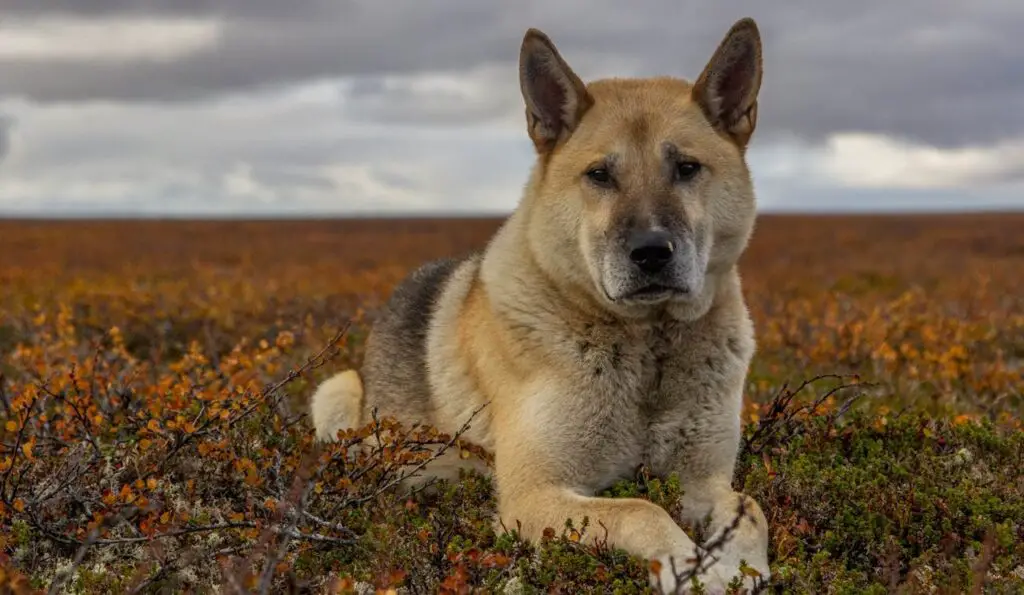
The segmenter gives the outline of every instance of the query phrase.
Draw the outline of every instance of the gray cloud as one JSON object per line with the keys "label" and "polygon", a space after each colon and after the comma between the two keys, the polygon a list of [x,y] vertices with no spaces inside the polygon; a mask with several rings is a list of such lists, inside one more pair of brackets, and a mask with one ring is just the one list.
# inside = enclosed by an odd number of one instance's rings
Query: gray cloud
{"label": "gray cloud", "polygon": [[862,213],[901,213],[927,211],[962,212],[981,211],[1021,211],[1020,193],[1023,187],[1019,184],[1000,187],[989,191],[976,193],[966,196],[960,191],[937,189],[889,189],[838,188],[823,186],[792,184],[779,187],[773,184],[763,184],[760,190],[759,208],[762,212],[787,213],[829,213],[839,212]]}
{"label": "gray cloud", "polygon": [[14,119],[0,113],[0,162],[2,162],[6,156],[10,148],[10,140],[11,130],[14,125]]}
{"label": "gray cloud", "polygon": [[[216,45],[170,62],[70,64],[22,60],[0,61],[0,95],[19,95],[43,102],[95,99],[183,101],[229,92],[275,87],[322,77],[359,77],[368,85],[353,113],[381,121],[405,115],[423,120],[490,117],[498,110],[518,108],[514,64],[523,30],[530,25],[545,29],[584,78],[624,74],[672,74],[689,78],[696,76],[727,27],[738,17],[749,14],[758,19],[764,35],[766,71],[760,120],[763,134],[786,133],[816,142],[837,131],[878,132],[944,147],[990,143],[1024,134],[1024,120],[1015,112],[1024,102],[1024,50],[1018,35],[1024,28],[1024,4],[1016,0],[920,0],[851,2],[810,0],[755,6],[737,0],[686,4],[671,0],[644,3],[639,9],[622,2],[570,0],[483,4],[454,1],[300,0],[57,0],[43,4],[29,0],[7,0],[6,15],[37,18],[48,13],[92,17],[191,16],[223,19],[222,36]],[[490,66],[509,80],[494,86],[495,98],[440,97],[426,108],[414,92],[404,88],[374,89],[373,78],[385,73],[406,74]]]}
{"label": "gray cloud", "polygon": [[516,80],[500,76],[503,72],[488,71],[479,73],[467,73],[458,80],[449,80],[447,85],[439,85],[435,79],[432,86],[417,85],[417,81],[406,78],[388,79],[372,76],[356,77],[342,89],[343,110],[346,116],[354,121],[371,121],[395,124],[457,125],[469,122],[479,123],[504,117],[511,113],[521,114],[521,99]]}
{"label": "gray cloud", "polygon": [[[0,213],[243,213],[505,212],[517,202],[534,153],[525,132],[515,64],[522,33],[532,25],[546,30],[582,78],[665,74],[695,78],[729,25],[740,16],[753,15],[761,25],[766,51],[759,134],[749,155],[764,210],[860,210],[1021,207],[1024,194],[1024,121],[1016,111],[1024,102],[1024,50],[1016,36],[1024,27],[1024,4],[1016,0],[978,0],[972,5],[946,0],[908,0],[887,6],[876,0],[859,5],[838,0],[797,0],[768,8],[733,0],[705,3],[652,0],[637,9],[607,0],[527,0],[517,3],[489,3],[350,0],[3,0],[0,42]],[[176,38],[195,34],[190,53],[175,51]],[[31,37],[50,30],[51,46]],[[118,19],[140,19],[136,25],[117,27]],[[152,24],[178,22],[166,30]],[[116,56],[97,54],[108,46]]]}

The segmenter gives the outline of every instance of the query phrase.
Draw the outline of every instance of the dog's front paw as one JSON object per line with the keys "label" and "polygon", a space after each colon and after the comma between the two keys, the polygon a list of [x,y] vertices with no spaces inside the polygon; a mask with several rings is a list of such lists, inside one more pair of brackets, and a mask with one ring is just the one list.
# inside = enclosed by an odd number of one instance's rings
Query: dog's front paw
{"label": "dog's front paw", "polygon": [[670,594],[687,594],[692,593],[697,585],[701,586],[702,592],[711,595],[718,595],[727,593],[729,580],[721,572],[721,567],[717,563],[700,572],[694,572],[693,555],[675,556],[664,555],[654,559],[650,575],[651,586],[659,593]]}
{"label": "dog's front paw", "polygon": [[766,559],[761,559],[751,563],[735,559],[725,558],[718,561],[710,568],[728,584],[734,584],[738,579],[741,593],[754,593],[756,589],[765,585],[770,581],[771,577],[770,569]]}
{"label": "dog's front paw", "polygon": [[[727,562],[723,560],[716,560],[708,566],[706,561],[701,565],[705,568],[700,572],[693,572],[694,565],[692,556],[665,556],[656,558],[656,563],[652,568],[650,585],[661,593],[670,594],[691,594],[699,583],[701,592],[710,595],[723,595],[727,593],[752,593],[759,587],[767,584],[771,577],[767,563],[753,565]],[[739,587],[739,591],[729,591],[737,583]],[[671,565],[674,558],[675,566]]]}

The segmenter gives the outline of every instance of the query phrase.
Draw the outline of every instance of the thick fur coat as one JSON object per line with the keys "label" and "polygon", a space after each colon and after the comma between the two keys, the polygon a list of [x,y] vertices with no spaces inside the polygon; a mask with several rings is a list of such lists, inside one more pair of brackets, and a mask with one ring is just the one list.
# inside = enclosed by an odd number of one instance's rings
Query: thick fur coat
{"label": "thick fur coat", "polygon": [[760,35],[754,21],[744,18],[732,26],[694,83],[674,78],[580,80],[543,32],[527,31],[520,52],[520,78],[528,132],[538,155],[519,205],[480,254],[425,264],[397,286],[368,337],[363,368],[341,373],[318,387],[310,405],[318,437],[331,441],[339,429],[368,424],[370,410],[455,433],[473,412],[484,406],[464,437],[494,454],[494,469],[447,454],[423,470],[423,477],[457,478],[461,465],[494,474],[500,520],[508,527],[520,522],[524,538],[539,539],[545,527],[562,528],[567,518],[605,526],[609,543],[662,564],[650,579],[668,592],[677,588],[671,562],[681,571],[699,548],[661,507],[640,499],[595,497],[596,493],[644,465],[657,474],[678,473],[684,492],[681,510],[689,522],[709,521],[707,539],[713,540],[733,522],[741,505],[747,512],[711,566],[698,577],[711,592],[721,591],[740,570],[741,560],[768,578],[768,530],[759,504],[732,489],[731,481],[739,445],[742,392],[755,341],[736,266],[755,226],[755,197],[744,153],[755,127],[762,68]]}

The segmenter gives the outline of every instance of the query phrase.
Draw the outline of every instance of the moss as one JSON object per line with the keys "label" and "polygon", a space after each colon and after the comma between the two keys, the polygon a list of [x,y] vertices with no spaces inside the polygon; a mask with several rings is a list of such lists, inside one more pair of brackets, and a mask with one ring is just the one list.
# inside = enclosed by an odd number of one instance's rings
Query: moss
{"label": "moss", "polygon": [[862,589],[882,589],[911,580],[916,569],[928,568],[929,584],[944,589],[964,588],[974,584],[973,559],[994,535],[996,565],[1012,568],[1024,561],[1024,492],[1019,470],[1024,451],[1024,434],[999,434],[989,423],[956,425],[909,413],[896,417],[880,417],[856,413],[842,426],[825,435],[814,432],[799,433],[783,444],[774,445],[764,457],[749,457],[742,463],[748,474],[744,483],[752,495],[787,521],[774,527],[774,564],[785,568],[789,588],[802,590],[801,584],[819,588],[825,578]]}

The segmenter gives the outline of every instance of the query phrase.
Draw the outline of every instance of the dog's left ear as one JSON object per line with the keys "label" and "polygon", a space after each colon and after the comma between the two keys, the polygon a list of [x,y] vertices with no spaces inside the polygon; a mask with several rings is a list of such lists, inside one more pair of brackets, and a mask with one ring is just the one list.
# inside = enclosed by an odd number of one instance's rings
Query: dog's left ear
{"label": "dog's left ear", "polygon": [[757,99],[762,77],[762,50],[759,29],[752,18],[744,18],[737,21],[727,33],[693,87],[691,96],[698,103],[713,126],[728,135],[742,148],[746,146],[756,126],[757,110]]}
{"label": "dog's left ear", "polygon": [[547,35],[532,27],[526,32],[521,46],[519,67],[520,87],[526,106],[526,114],[529,134],[539,154],[549,152],[560,142],[569,136],[579,123],[584,113],[593,105],[593,101],[584,84],[563,59]]}

